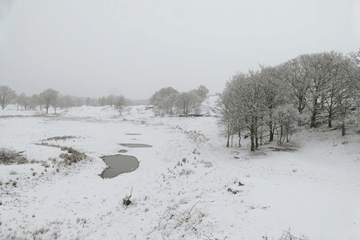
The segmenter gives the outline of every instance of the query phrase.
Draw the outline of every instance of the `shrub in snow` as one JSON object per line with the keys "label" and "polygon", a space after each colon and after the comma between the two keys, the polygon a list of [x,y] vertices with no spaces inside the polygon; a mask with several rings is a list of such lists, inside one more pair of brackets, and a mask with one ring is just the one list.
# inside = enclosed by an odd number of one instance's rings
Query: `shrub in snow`
{"label": "shrub in snow", "polygon": [[203,161],[203,160],[200,162],[204,164],[206,168],[209,168],[213,166],[212,162],[207,161]]}
{"label": "shrub in snow", "polygon": [[65,147],[61,147],[62,152],[63,151],[67,151],[69,153],[63,153],[58,156],[63,159],[66,165],[70,165],[73,163],[79,162],[80,161],[86,159],[86,157],[87,157],[85,153],[82,153],[70,147],[71,148]]}
{"label": "shrub in snow", "polygon": [[172,207],[168,207],[167,210],[161,219],[158,226],[162,232],[162,234],[168,237],[177,233],[181,233],[182,235],[186,232],[191,233],[198,237],[202,236],[201,235],[201,228],[200,224],[205,216],[205,214],[194,207],[200,202],[195,203],[190,209],[186,209],[180,210],[179,207],[182,207],[181,204],[185,204],[188,202],[184,202],[179,204],[176,204]]}
{"label": "shrub in snow", "polygon": [[[283,232],[282,236],[277,240],[309,240],[309,238],[303,235],[299,237],[297,237],[293,235],[290,233],[290,229],[287,231],[283,231]],[[271,240],[266,236],[262,236],[263,240]]]}
{"label": "shrub in snow", "polygon": [[13,150],[8,149],[4,148],[1,148],[0,151],[0,164],[11,164],[17,162],[17,161],[21,156],[21,152],[16,152]]}
{"label": "shrub in snow", "polygon": [[17,164],[20,165],[21,164],[25,164],[29,162],[29,160],[25,157],[21,156],[23,157],[21,157],[17,160]]}
{"label": "shrub in snow", "polygon": [[194,171],[190,169],[185,169],[187,170],[184,169],[183,168],[179,174],[180,176],[185,175],[189,175],[195,173]]}
{"label": "shrub in snow", "polygon": [[289,231],[283,231],[283,233],[281,237],[280,236],[279,240],[309,240],[309,238],[304,236],[305,235],[299,236],[301,237],[296,237],[290,233],[290,228]]}

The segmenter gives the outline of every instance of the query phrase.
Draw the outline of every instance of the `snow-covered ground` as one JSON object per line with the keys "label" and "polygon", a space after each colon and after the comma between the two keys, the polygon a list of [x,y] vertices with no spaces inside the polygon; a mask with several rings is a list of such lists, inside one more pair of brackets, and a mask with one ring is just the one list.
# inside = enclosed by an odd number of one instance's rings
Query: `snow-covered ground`
{"label": "snow-covered ground", "polygon": [[[121,118],[112,107],[81,107],[58,111],[59,115],[45,115],[41,112],[19,111],[12,105],[0,112],[0,148],[8,148],[24,154],[32,163],[17,165],[0,165],[0,239],[247,239],[279,239],[284,230],[290,230],[294,236],[306,235],[310,240],[360,239],[360,136],[351,131],[346,137],[341,137],[339,131],[302,131],[293,137],[292,143],[298,150],[294,152],[273,152],[267,144],[255,153],[250,153],[248,140],[243,140],[241,148],[225,148],[225,138],[220,136],[215,117],[180,118],[176,117],[153,117],[152,110],[145,110],[145,106],[132,107],[131,111],[126,111]],[[111,179],[102,179],[99,175],[106,167],[100,156],[117,154],[122,149],[128,150],[127,155],[135,156],[141,162],[138,169]],[[71,147],[87,154],[88,159],[70,166],[59,165],[59,155],[64,152],[60,148],[40,145],[42,143]],[[153,148],[124,148],[119,143],[138,143],[151,144]],[[204,114],[212,115],[213,98],[204,103]],[[132,191],[132,204],[127,207],[123,206],[123,198]],[[74,138],[46,140],[45,139],[70,135]],[[142,135],[126,135],[130,133],[137,133]]]}

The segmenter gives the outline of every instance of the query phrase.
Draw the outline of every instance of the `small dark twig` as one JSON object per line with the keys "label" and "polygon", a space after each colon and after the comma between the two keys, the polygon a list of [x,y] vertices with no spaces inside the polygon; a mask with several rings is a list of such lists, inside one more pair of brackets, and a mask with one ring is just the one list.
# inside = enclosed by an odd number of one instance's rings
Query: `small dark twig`
{"label": "small dark twig", "polygon": [[131,191],[129,197],[127,194],[125,198],[123,198],[123,205],[127,207],[128,206],[133,202],[130,200],[130,199],[132,195],[132,192],[133,188],[131,188]]}

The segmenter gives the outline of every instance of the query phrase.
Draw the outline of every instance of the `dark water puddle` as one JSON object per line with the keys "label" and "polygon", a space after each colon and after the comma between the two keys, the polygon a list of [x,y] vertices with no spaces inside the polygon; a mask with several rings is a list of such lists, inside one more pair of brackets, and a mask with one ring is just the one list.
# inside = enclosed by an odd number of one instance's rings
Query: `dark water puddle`
{"label": "dark water puddle", "polygon": [[141,135],[143,134],[135,133],[128,133],[125,135]]}
{"label": "dark water puddle", "polygon": [[117,176],[122,173],[132,172],[132,171],[136,170],[139,166],[139,161],[134,156],[130,156],[118,154],[119,155],[108,156],[102,157],[103,161],[109,166],[99,175],[103,178],[112,178]]}
{"label": "dark water puddle", "polygon": [[129,143],[121,143],[123,144],[119,144],[122,146],[132,148],[148,148],[153,146],[145,144]]}

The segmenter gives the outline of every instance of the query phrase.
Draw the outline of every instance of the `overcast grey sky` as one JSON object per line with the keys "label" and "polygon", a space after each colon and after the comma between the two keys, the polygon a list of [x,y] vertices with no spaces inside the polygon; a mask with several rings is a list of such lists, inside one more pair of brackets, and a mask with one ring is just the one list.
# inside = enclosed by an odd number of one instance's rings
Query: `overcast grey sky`
{"label": "overcast grey sky", "polygon": [[50,0],[0,0],[0,85],[7,85],[19,93],[36,94],[48,88],[52,88],[64,94],[95,97],[112,94],[124,96],[131,99],[145,99],[161,88],[171,86],[180,91],[188,91],[204,84],[212,93],[221,92],[227,80],[238,71],[245,71],[258,68],[258,64],[276,65],[301,54],[335,50],[345,53],[360,50],[360,0],[238,0],[234,1],[206,0],[181,0],[177,1],[163,0]]}

